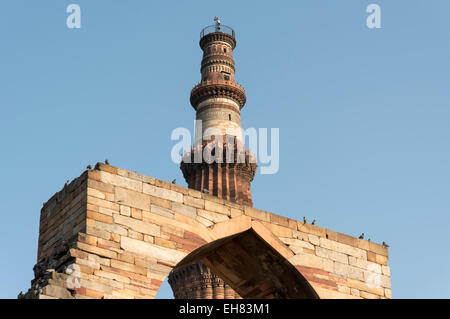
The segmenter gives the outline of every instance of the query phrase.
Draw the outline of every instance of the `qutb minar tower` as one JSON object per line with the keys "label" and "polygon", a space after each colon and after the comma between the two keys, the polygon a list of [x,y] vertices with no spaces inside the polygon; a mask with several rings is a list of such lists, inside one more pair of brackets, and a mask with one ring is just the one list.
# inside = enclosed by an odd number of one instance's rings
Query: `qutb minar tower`
{"label": "qutb minar tower", "polygon": [[[253,206],[250,186],[255,174],[257,166],[255,158],[249,151],[245,149],[242,132],[240,113],[246,102],[246,94],[242,86],[235,82],[235,65],[232,52],[236,46],[235,30],[220,24],[219,18],[215,17],[216,24],[202,29],[200,36],[200,46],[203,51],[203,57],[201,63],[201,82],[192,89],[190,99],[191,104],[196,111],[195,144],[190,153],[184,155],[181,164],[181,169],[189,187],[242,205]],[[241,298],[235,292],[202,263],[197,263],[174,269],[169,276],[169,282],[173,290],[175,298],[195,298],[206,299]]]}

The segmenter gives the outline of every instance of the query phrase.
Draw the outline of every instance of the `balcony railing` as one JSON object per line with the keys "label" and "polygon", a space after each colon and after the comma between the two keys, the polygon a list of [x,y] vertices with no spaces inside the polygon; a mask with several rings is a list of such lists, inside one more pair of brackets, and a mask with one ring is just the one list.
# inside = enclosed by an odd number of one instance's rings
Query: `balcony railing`
{"label": "balcony railing", "polygon": [[209,33],[220,32],[230,35],[234,38],[235,38],[235,33],[233,29],[227,26],[223,25],[212,25],[208,26],[201,30],[200,37],[201,38]]}

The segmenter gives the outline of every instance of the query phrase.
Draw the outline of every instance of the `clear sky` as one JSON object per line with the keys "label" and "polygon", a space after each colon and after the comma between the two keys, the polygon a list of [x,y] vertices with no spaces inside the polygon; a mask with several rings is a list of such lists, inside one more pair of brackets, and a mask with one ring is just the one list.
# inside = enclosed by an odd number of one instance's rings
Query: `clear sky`
{"label": "clear sky", "polygon": [[[190,90],[200,79],[201,51],[198,44],[200,30],[216,16],[236,30],[237,46],[234,55],[237,68],[236,78],[247,90],[247,103],[242,112],[243,128],[280,128],[280,170],[274,175],[257,174],[252,185],[254,207],[293,218],[317,219],[318,225],[355,236],[365,233],[373,242],[389,242],[393,298],[450,298],[450,147],[450,37],[448,15],[450,4],[448,0],[418,1],[395,0],[345,1],[192,1],[43,0],[39,1],[3,0],[0,4],[0,147],[1,153],[0,298],[13,298],[29,288],[36,259],[40,208],[45,201],[62,188],[66,180],[79,176],[89,164],[110,159],[110,164],[169,181],[176,178],[179,184],[186,185],[177,164],[171,163],[170,152],[175,142],[170,140],[170,132],[177,127],[192,128],[195,114],[189,103]],[[71,2],[81,6],[81,29],[68,29],[66,8]],[[368,29],[366,8],[371,2],[381,6],[381,29]],[[171,297],[167,284],[157,296]]]}

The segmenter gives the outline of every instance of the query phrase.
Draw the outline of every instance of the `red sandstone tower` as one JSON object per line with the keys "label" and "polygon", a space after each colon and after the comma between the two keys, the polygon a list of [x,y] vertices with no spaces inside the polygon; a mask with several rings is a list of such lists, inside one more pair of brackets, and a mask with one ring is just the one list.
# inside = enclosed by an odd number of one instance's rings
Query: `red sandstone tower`
{"label": "red sandstone tower", "polygon": [[[245,148],[242,138],[242,131],[240,113],[246,101],[245,90],[235,82],[235,65],[232,53],[236,45],[235,33],[231,28],[224,26],[216,19],[216,25],[204,28],[201,33],[200,46],[203,51],[203,58],[201,64],[201,82],[192,89],[190,101],[196,112],[196,129],[195,144],[191,152],[185,155],[181,164],[181,169],[186,180],[189,188],[207,192],[212,195],[242,204],[252,206],[250,184],[254,177],[257,165],[254,157]],[[205,154],[213,153],[209,159]],[[201,154],[203,158],[199,160]]]}
{"label": "red sandstone tower", "polygon": [[[190,100],[191,104],[196,111],[196,129],[195,144],[190,153],[184,155],[181,164],[181,169],[189,187],[228,200],[244,205],[253,206],[250,184],[254,177],[257,166],[255,158],[245,147],[243,142],[240,112],[246,101],[245,91],[235,80],[235,65],[232,52],[236,46],[235,30],[220,24],[219,19],[215,18],[216,24],[202,29],[200,36],[200,46],[203,51],[203,57],[201,63],[201,82],[192,89]],[[235,299],[241,297],[203,264],[199,262],[175,269],[169,276],[169,282],[173,290],[175,298],[204,299]]]}

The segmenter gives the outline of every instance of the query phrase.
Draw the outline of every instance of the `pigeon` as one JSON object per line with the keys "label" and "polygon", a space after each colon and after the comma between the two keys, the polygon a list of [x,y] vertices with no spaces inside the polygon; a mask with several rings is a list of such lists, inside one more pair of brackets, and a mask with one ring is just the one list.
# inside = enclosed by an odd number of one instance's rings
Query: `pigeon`
{"label": "pigeon", "polygon": [[362,233],[359,237],[359,239],[364,239],[364,233]]}
{"label": "pigeon", "polygon": [[110,165],[108,158],[107,160],[106,158],[105,163],[106,165]]}
{"label": "pigeon", "polygon": [[385,242],[383,240],[382,245],[387,248],[390,246]]}
{"label": "pigeon", "polygon": [[176,184],[176,180],[175,178],[172,182],[172,184]]}
{"label": "pigeon", "polygon": [[315,225],[316,224],[316,220],[314,219],[311,224],[311,225]]}
{"label": "pigeon", "polygon": [[368,241],[369,242],[372,240],[369,238]]}
{"label": "pigeon", "polygon": [[92,170],[92,166],[91,165],[87,165],[87,168],[88,170]]}
{"label": "pigeon", "polygon": [[203,193],[209,194],[209,190],[207,189],[203,189]]}
{"label": "pigeon", "polygon": [[67,187],[69,184],[69,180],[67,180],[64,186],[65,187]]}
{"label": "pigeon", "polygon": [[304,224],[308,223],[307,222],[307,219],[304,215],[303,220]]}

